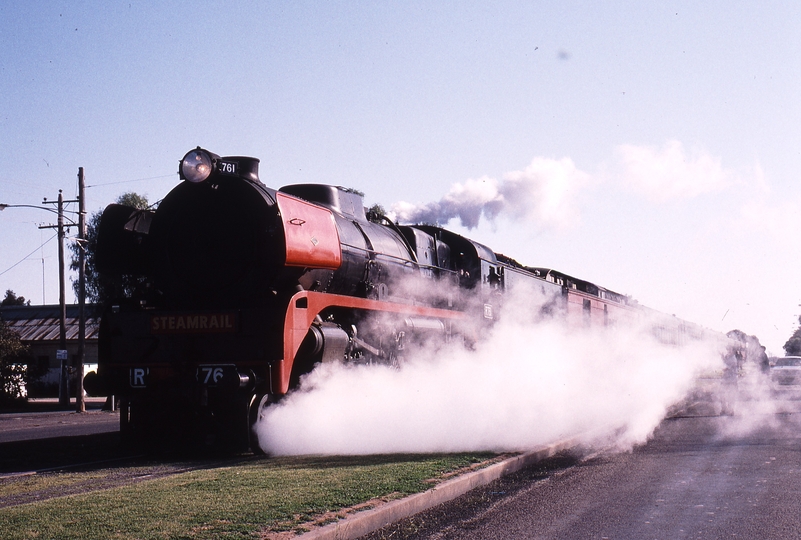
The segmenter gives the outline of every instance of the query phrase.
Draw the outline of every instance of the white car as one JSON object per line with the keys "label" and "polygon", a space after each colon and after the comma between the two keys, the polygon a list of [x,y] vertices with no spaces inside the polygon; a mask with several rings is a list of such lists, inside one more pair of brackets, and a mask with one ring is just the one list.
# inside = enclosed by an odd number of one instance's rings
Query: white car
{"label": "white car", "polygon": [[770,373],[772,383],[779,386],[794,385],[801,385],[801,356],[787,356],[789,357],[777,358],[775,364],[771,366]]}

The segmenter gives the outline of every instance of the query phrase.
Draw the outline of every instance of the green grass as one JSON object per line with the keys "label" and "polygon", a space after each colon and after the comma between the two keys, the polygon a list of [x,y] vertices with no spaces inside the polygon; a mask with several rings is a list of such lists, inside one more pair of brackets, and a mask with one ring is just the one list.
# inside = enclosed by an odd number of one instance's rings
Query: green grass
{"label": "green grass", "polygon": [[[315,457],[250,460],[234,466],[196,470],[126,486],[25,504],[0,509],[0,539],[41,539],[78,538],[82,539],[257,538],[264,531],[300,531],[299,526],[324,514],[381,497],[394,498],[426,490],[433,485],[431,481],[461,468],[492,459],[490,454],[452,454],[448,455],[403,455],[348,457]],[[35,490],[59,481],[69,485],[83,481],[80,473],[71,473],[60,480],[30,477],[17,484],[17,490]],[[102,471],[92,471],[92,478],[103,477]]]}

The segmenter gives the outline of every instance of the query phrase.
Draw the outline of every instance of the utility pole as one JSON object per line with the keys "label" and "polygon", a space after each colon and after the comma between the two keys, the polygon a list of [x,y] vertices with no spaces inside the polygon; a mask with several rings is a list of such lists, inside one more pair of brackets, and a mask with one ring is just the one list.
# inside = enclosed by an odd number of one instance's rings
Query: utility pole
{"label": "utility pole", "polygon": [[[79,287],[78,302],[79,306],[78,341],[78,351],[77,358],[72,364],[77,363],[77,383],[75,402],[79,412],[84,412],[86,408],[83,397],[83,366],[86,354],[85,350],[86,340],[86,314],[84,309],[86,302],[86,224],[86,204],[84,194],[84,187],[83,167],[78,167],[78,200],[65,201],[60,189],[58,191],[58,208],[55,212],[58,216],[58,225],[40,225],[39,229],[58,229],[58,297],[60,310],[59,325],[59,347],[56,351],[56,358],[60,363],[61,371],[58,388],[58,404],[66,409],[70,403],[69,380],[68,368],[72,367],[67,349],[67,314],[66,287],[64,283],[64,203],[78,203],[78,235]],[[43,206],[33,206],[29,204],[0,204],[0,211],[10,208],[37,208],[51,212],[55,210]],[[42,300],[44,303],[44,257],[42,257]],[[41,204],[54,204],[45,198]],[[68,228],[76,225],[71,219]]]}
{"label": "utility pole", "polygon": [[[60,316],[59,337],[60,335],[60,351],[67,351],[66,336],[66,315],[65,292],[64,251],[64,240],[65,236],[64,225],[63,202],[63,195],[61,190],[59,190],[57,207],[58,213],[58,251],[59,273],[59,294]],[[68,356],[62,352],[61,367],[61,380],[59,396],[59,404],[63,406],[69,406],[69,397]]]}
{"label": "utility pole", "polygon": [[[59,405],[63,407],[68,407],[70,400],[68,371],[69,361],[67,349],[66,334],[66,313],[65,290],[64,245],[65,232],[64,219],[64,202],[78,202],[76,201],[64,201],[62,191],[59,190],[57,205],[57,212],[58,218],[57,225],[40,226],[39,229],[50,228],[57,228],[58,234],[59,283],[60,326],[59,327],[59,348],[57,351],[57,357],[60,361]],[[50,201],[44,199],[42,204],[54,204]]]}
{"label": "utility pole", "polygon": [[[57,202],[57,221],[58,251],[59,277],[59,299],[60,313],[59,336],[59,348],[57,352],[57,357],[60,361],[59,405],[64,407],[68,406],[70,401],[69,392],[68,363],[66,336],[66,314],[65,291],[64,258],[64,240],[65,236],[64,225],[64,216],[63,207],[64,201],[62,191],[59,190]],[[45,199],[42,204],[49,202]]]}
{"label": "utility pole", "polygon": [[[64,244],[65,234],[64,203],[80,203],[80,238],[85,240],[85,218],[83,168],[79,168],[80,189],[79,194],[80,199],[65,201],[61,189],[59,192],[56,211],[43,206],[8,204],[0,203],[0,211],[10,207],[16,207],[37,208],[57,213],[58,217],[57,225],[41,225],[38,229],[58,229],[59,288],[60,317],[59,348],[56,356],[60,363],[59,405],[68,408],[70,399],[68,370],[69,364],[66,335],[65,269],[64,262]],[[83,350],[85,335],[85,318],[82,311],[81,312],[79,350],[80,362],[79,392],[77,401],[80,411],[84,408],[82,392],[83,356]],[[81,259],[81,311],[84,303],[85,292],[83,251],[84,247],[79,240]],[[41,204],[55,204],[45,198]],[[76,226],[75,222],[71,221],[68,226]],[[43,285],[43,302],[44,300],[44,283]],[[42,260],[44,269],[44,256]]]}
{"label": "utility pole", "polygon": [[[64,225],[63,200],[63,195],[61,190],[59,190],[58,201],[58,251],[59,273],[59,294],[60,316],[59,335],[60,343],[59,347],[61,351],[67,351],[66,336],[66,314],[65,291],[64,250],[64,240],[65,236]],[[69,406],[69,399],[68,356],[62,352],[61,369],[61,380],[59,396],[59,404],[63,406]]]}
{"label": "utility pole", "polygon": [[85,202],[85,192],[84,170],[82,166],[78,168],[79,191],[78,198],[79,204],[78,225],[79,281],[78,301],[79,305],[79,324],[78,347],[76,397],[76,412],[85,412],[85,405],[83,393],[83,385],[85,354],[85,332],[86,328],[85,305],[85,259],[86,237]]}

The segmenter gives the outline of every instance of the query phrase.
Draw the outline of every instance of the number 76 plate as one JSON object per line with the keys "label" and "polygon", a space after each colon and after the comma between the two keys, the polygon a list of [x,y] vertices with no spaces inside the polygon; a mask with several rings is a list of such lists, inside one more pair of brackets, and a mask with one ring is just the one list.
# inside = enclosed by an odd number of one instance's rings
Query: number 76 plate
{"label": "number 76 plate", "polygon": [[212,387],[227,386],[238,387],[240,382],[240,377],[235,365],[228,364],[224,365],[198,365],[196,376],[198,382],[202,385]]}

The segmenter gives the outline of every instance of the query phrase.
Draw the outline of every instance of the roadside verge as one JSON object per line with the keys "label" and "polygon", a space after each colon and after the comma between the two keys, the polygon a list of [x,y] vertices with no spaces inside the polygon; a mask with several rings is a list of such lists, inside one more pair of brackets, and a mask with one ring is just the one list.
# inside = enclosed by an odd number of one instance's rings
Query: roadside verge
{"label": "roadside verge", "polygon": [[380,528],[438,505],[456,498],[475,488],[485,485],[501,477],[518,471],[554,455],[559,452],[576,446],[579,439],[571,438],[514,456],[485,468],[471,472],[443,482],[426,491],[384,504],[376,508],[356,513],[336,522],[296,537],[301,540],[352,540],[368,534]]}

